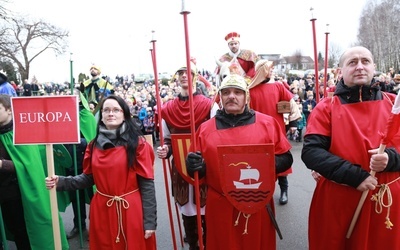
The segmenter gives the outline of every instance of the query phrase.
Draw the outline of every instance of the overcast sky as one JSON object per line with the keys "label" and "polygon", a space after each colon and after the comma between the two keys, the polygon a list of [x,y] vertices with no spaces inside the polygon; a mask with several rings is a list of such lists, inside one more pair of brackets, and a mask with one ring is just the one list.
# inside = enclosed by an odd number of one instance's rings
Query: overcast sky
{"label": "overcast sky", "polygon": [[[70,53],[72,53],[74,75],[77,79],[79,73],[89,73],[90,66],[94,63],[102,68],[102,74],[110,76],[145,73],[153,73],[150,51],[151,30],[155,30],[156,46],[156,55],[158,72],[166,71],[172,73],[178,68],[186,64],[186,50],[184,34],[184,17],[181,13],[182,7],[182,0],[153,0],[139,1],[115,0],[111,1],[93,0],[72,0],[68,1],[52,0],[9,0],[8,9],[33,18],[42,19],[70,32],[68,52],[63,56],[56,57],[53,52],[46,52],[31,63],[30,77],[35,76],[40,82],[51,81],[70,81]],[[190,55],[196,57],[199,69],[214,70],[216,64],[214,58],[218,58],[229,50],[224,38],[227,33],[234,31],[241,33],[241,48],[254,50],[257,54],[273,53],[288,56],[299,50],[313,58],[312,14],[310,8],[314,8],[313,15],[316,19],[317,50],[325,54],[325,33],[329,24],[329,42],[345,49],[356,41],[360,14],[367,0],[338,0],[334,1],[316,0],[281,0],[271,1],[249,0],[185,0],[185,9],[191,12],[187,17]]]}

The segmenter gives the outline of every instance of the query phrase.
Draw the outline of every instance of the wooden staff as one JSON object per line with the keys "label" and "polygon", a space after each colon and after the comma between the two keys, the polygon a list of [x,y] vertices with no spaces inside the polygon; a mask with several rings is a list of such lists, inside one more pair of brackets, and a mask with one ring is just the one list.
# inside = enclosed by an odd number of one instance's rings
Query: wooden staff
{"label": "wooden staff", "polygon": [[[161,106],[161,101],[159,88],[158,81],[158,76],[156,58],[156,50],[155,43],[156,41],[154,37],[154,31],[152,31],[152,39],[151,41],[152,45],[152,49],[150,49],[153,65],[155,86],[156,88],[156,97],[157,101],[156,101],[158,116],[159,131],[160,143],[162,145],[164,145],[164,140],[162,127]],[[168,178],[167,171],[166,163],[166,159],[162,159],[164,176],[164,179],[166,195],[168,207],[168,212],[169,216],[171,233],[174,250],[178,249],[177,248],[177,247],[174,228],[171,205],[169,190]]]}
{"label": "wooden staff", "polygon": [[[53,230],[54,245],[54,249],[61,249],[61,244],[60,227],[59,220],[58,207],[56,190],[57,189],[53,188],[49,190],[50,195],[51,209],[52,224]],[[46,148],[47,166],[48,176],[55,176],[54,163],[53,145],[51,144],[46,144]]]}
{"label": "wooden staff", "polygon": [[[191,143],[193,146],[194,151],[196,151],[195,125],[194,119],[193,96],[193,81],[191,71],[191,67],[189,43],[188,29],[187,20],[187,16],[191,12],[185,9],[185,0],[182,0],[182,11],[179,13],[183,15],[184,23],[185,39],[186,51],[186,55],[187,71],[189,88],[189,101],[191,124]],[[196,171],[194,174],[194,181],[195,195],[197,218],[197,222],[198,236],[199,246],[200,250],[204,250],[203,241],[203,235],[201,214],[200,201],[200,192],[198,172]]]}
{"label": "wooden staff", "polygon": [[[400,102],[399,95],[397,95],[389,118],[386,126],[386,130],[384,135],[383,136],[381,144],[378,150],[378,154],[383,154],[387,144],[388,144],[393,137],[398,132],[400,124]],[[348,240],[351,236],[351,235],[360,213],[363,205],[369,192],[369,190],[365,190],[367,191],[364,191],[361,197],[352,219],[351,223],[347,232],[346,237]],[[371,176],[375,176],[375,171],[371,170],[370,173]]]}

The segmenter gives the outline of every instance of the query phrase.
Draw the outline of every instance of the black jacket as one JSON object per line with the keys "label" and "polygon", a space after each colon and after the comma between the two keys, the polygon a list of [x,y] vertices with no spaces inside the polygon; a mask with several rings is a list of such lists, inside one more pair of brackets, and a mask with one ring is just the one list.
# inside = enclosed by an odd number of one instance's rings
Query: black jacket
{"label": "black jacket", "polygon": [[[348,185],[357,188],[370,174],[359,166],[330,153],[331,138],[326,136],[312,134],[304,136],[304,143],[301,156],[303,161],[308,168],[317,172],[326,178],[339,183]],[[349,87],[344,84],[342,79],[342,81],[338,83],[334,95],[338,96],[342,104],[355,103],[365,101],[382,100],[382,93],[379,87],[375,85],[365,86],[359,86]],[[386,148],[385,151],[389,157],[389,161],[385,171],[387,172],[400,170],[400,156],[394,148]]]}
{"label": "black jacket", "polygon": [[[223,110],[218,110],[215,117],[216,121],[217,128],[218,130],[247,125],[252,124],[256,122],[255,117],[255,110],[250,110],[246,107],[245,111],[241,114],[237,115],[228,114]],[[276,174],[281,173],[287,170],[291,167],[293,162],[293,158],[291,152],[287,151],[285,154],[275,155],[275,160]]]}

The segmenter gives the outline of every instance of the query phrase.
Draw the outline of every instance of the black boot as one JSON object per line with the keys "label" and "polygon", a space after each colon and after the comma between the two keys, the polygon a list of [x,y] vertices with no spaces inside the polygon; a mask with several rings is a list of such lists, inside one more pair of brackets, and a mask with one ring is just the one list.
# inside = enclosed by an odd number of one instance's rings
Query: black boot
{"label": "black boot", "polygon": [[278,183],[280,187],[281,192],[279,202],[282,205],[284,205],[288,203],[288,181],[287,176],[279,176],[278,179]]}
{"label": "black boot", "polygon": [[197,250],[198,246],[198,242],[197,225],[197,216],[188,216],[182,215],[184,228],[185,232],[186,239],[188,244],[189,244],[189,250]]}
{"label": "black boot", "polygon": [[279,203],[282,205],[284,205],[288,203],[288,194],[286,189],[285,191],[281,191],[280,200],[279,198]]}

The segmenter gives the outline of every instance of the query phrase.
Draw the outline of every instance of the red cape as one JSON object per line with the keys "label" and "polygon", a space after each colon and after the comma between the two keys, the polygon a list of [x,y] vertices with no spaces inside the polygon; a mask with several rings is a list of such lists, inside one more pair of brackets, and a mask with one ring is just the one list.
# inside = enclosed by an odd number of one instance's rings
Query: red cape
{"label": "red cape", "polygon": [[[182,101],[178,98],[172,100],[165,103],[162,107],[161,117],[169,124],[173,127],[180,130],[186,130],[190,125],[190,109],[189,100]],[[202,95],[193,95],[193,106],[195,117],[195,126],[196,128],[202,123],[208,119],[210,115],[210,108],[212,105],[212,100]]]}

